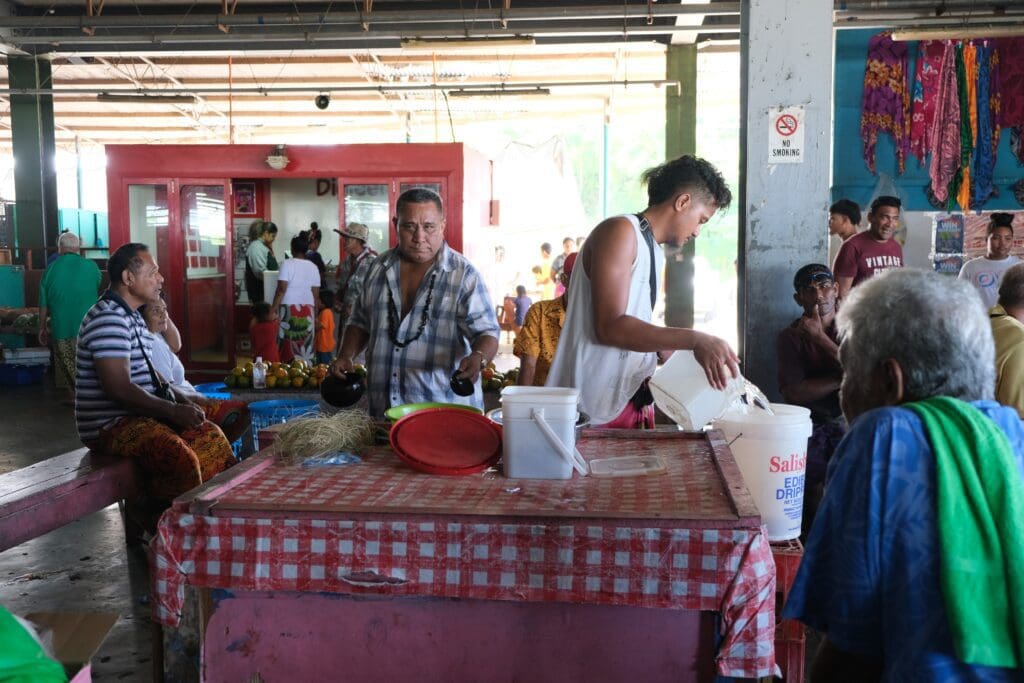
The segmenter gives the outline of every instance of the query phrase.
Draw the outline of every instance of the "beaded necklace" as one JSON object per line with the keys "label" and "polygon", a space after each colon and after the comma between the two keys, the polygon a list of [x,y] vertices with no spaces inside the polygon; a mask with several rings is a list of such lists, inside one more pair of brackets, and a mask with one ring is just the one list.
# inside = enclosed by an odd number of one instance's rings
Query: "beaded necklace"
{"label": "beaded necklace", "polygon": [[423,307],[420,321],[415,335],[403,341],[398,340],[398,313],[391,288],[387,286],[388,304],[388,332],[390,340],[397,348],[404,348],[415,341],[422,335],[426,325],[438,270],[434,269],[429,282],[427,296]]}

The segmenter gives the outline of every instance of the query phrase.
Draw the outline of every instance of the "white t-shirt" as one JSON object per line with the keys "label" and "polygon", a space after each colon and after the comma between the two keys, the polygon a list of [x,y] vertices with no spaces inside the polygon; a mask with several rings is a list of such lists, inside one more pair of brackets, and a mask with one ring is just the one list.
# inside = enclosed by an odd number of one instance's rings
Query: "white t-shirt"
{"label": "white t-shirt", "polygon": [[[600,344],[595,336],[591,282],[583,266],[573,270],[568,293],[567,311],[555,356],[546,382],[546,386],[575,388],[579,390],[579,408],[589,415],[592,424],[598,425],[610,422],[618,416],[644,380],[653,374],[657,365],[656,353],[642,353]],[[634,215],[624,215],[633,226],[637,245],[637,256],[632,264],[626,314],[649,323],[652,319],[650,274],[651,268],[650,251],[639,227],[639,220]],[[659,244],[654,247],[656,284],[655,291],[660,291],[660,276],[664,267],[664,253]]]}
{"label": "white t-shirt", "polygon": [[985,257],[979,257],[966,262],[959,273],[959,279],[968,280],[977,288],[984,302],[986,310],[995,305],[998,300],[998,292],[1002,277],[1006,270],[1022,261],[1017,256],[1011,255],[1005,259],[999,260],[992,260]]}
{"label": "white t-shirt", "polygon": [[178,357],[170,348],[162,334],[157,334],[150,332],[149,336],[152,346],[150,361],[157,372],[171,384],[190,390],[194,389],[193,385],[185,379],[185,371],[183,365]]}
{"label": "white t-shirt", "polygon": [[290,258],[281,263],[278,278],[279,282],[287,282],[288,286],[282,300],[282,305],[314,305],[312,287],[321,287],[320,274],[315,264],[305,259]]}

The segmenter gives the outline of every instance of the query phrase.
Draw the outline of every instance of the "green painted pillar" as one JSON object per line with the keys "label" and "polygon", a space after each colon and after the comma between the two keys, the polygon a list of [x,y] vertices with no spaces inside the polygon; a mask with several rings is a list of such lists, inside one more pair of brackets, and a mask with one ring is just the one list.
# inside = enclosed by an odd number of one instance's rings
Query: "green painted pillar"
{"label": "green painted pillar", "polygon": [[[51,95],[11,95],[12,144],[15,161],[15,198],[17,207],[15,229],[18,260],[24,262],[26,249],[32,251],[33,267],[40,268],[45,265],[45,247],[55,247],[59,231],[58,218],[53,99]],[[8,56],[9,81],[11,89],[47,89],[52,87],[50,62],[45,58],[29,56]]]}
{"label": "green painted pillar", "polygon": [[[672,88],[666,88],[666,159],[673,159],[685,154],[696,154],[696,133],[697,49],[695,44],[668,45],[666,53],[666,79],[679,81],[680,85],[678,92]],[[680,248],[666,248],[665,299],[665,324],[674,327],[692,327],[694,320],[694,297],[693,286],[695,241],[691,241]]]}

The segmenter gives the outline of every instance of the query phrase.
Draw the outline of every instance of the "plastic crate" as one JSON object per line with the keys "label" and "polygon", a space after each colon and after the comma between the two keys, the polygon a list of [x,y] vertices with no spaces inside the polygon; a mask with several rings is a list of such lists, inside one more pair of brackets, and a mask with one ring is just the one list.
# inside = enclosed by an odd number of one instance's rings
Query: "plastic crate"
{"label": "plastic crate", "polygon": [[50,361],[50,352],[48,348],[13,348],[4,350],[4,357],[7,362],[11,364],[22,365],[49,365]]}
{"label": "plastic crate", "polygon": [[0,385],[7,386],[17,386],[37,384],[42,382],[47,366],[43,365],[26,365],[7,363],[0,363]]}
{"label": "plastic crate", "polygon": [[267,400],[249,403],[255,449],[259,450],[258,434],[259,430],[272,424],[285,422],[297,417],[319,413],[319,403],[315,400]]}
{"label": "plastic crate", "polygon": [[220,400],[230,400],[231,396],[225,383],[221,382],[214,382],[195,385],[194,387],[197,392],[208,398]]}
{"label": "plastic crate", "polygon": [[783,673],[783,680],[787,682],[802,683],[804,679],[804,667],[806,652],[806,636],[803,624],[795,620],[783,620],[779,618],[790,591],[803,556],[803,547],[799,540],[793,540],[769,544],[776,567],[776,615],[777,619],[775,637],[776,661]]}

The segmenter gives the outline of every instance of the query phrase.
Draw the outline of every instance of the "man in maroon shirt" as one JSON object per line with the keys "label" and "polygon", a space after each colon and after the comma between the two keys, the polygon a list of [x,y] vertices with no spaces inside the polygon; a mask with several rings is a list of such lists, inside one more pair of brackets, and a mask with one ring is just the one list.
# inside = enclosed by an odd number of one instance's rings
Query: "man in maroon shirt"
{"label": "man in maroon shirt", "polygon": [[892,196],[879,196],[873,201],[868,215],[869,229],[846,240],[840,248],[834,265],[839,299],[845,298],[852,287],[880,272],[904,266],[902,249],[898,242],[892,239],[899,225],[901,205],[900,199]]}
{"label": "man in maroon shirt", "polygon": [[835,321],[836,311],[836,286],[832,272],[823,264],[808,264],[799,269],[794,277],[794,301],[804,309],[803,315],[782,331],[777,338],[777,368],[779,388],[786,402],[810,408],[813,430],[808,445],[804,503],[803,530],[809,530],[822,495],[827,462],[847,429],[839,402],[839,390],[843,371],[838,358],[838,339]]}

